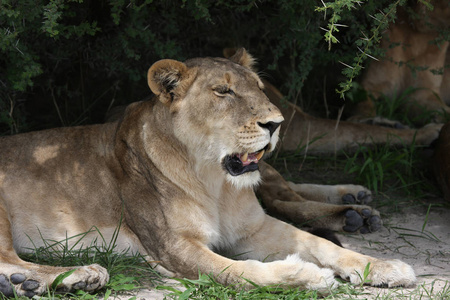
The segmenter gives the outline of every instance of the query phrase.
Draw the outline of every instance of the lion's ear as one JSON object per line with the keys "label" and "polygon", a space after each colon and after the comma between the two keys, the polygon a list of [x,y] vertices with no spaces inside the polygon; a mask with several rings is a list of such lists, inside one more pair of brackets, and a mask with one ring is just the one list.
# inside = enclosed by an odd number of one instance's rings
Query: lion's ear
{"label": "lion's ear", "polygon": [[254,58],[244,49],[246,48],[241,48],[237,49],[233,55],[231,55],[232,50],[229,47],[228,49],[224,49],[224,53],[225,57],[229,56],[229,59],[234,62],[243,66],[253,71],[255,71],[254,66],[256,62]]}
{"label": "lion's ear", "polygon": [[174,90],[180,85],[181,81],[187,77],[188,70],[187,66],[183,63],[175,60],[168,59],[164,59],[156,62],[150,68],[148,72],[148,84],[151,90],[155,95],[159,96],[160,101],[167,103],[171,101],[174,95]]}

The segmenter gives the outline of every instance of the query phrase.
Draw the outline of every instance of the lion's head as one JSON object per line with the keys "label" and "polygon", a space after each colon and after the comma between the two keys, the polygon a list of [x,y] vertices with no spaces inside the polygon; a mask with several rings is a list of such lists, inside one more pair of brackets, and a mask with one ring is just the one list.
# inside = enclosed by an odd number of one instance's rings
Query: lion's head
{"label": "lion's head", "polygon": [[201,58],[188,60],[184,63],[173,60],[161,60],[152,65],[148,72],[148,83],[151,90],[167,108],[172,120],[171,129],[176,137],[185,147],[201,168],[218,168],[224,177],[238,187],[251,186],[257,184],[260,179],[258,167],[258,162],[264,154],[273,151],[278,141],[279,126],[283,119],[282,114],[269,100],[264,93],[264,86],[260,79],[252,69],[253,59],[244,49],[240,49],[231,59],[219,58]]}

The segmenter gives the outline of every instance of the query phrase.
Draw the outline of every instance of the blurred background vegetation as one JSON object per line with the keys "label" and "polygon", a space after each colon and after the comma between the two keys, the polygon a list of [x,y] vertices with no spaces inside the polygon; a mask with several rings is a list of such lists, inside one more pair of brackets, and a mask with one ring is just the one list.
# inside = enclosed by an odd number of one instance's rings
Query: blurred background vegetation
{"label": "blurred background vegetation", "polygon": [[[358,70],[361,65],[354,62],[367,58],[358,48],[373,54],[379,34],[390,18],[395,15],[395,8],[406,1],[371,1],[341,0],[329,3],[305,0],[62,0],[2,0],[0,7],[0,135],[60,126],[68,126],[102,122],[105,114],[111,107],[143,99],[150,94],[146,81],[147,68],[158,59],[169,58],[181,60],[202,56],[222,56],[223,48],[245,46],[258,60],[260,73],[278,87],[292,101],[297,101],[306,111],[323,116],[330,116],[345,101],[335,92],[351,82],[356,74],[348,74],[352,70],[343,64],[351,65]],[[369,43],[363,36],[374,37]],[[341,75],[344,69],[348,73]]]}

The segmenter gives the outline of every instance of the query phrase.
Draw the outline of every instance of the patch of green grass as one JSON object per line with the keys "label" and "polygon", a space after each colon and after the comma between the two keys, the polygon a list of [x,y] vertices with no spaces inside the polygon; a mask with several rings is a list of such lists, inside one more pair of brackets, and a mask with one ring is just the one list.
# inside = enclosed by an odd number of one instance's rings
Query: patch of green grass
{"label": "patch of green grass", "polygon": [[[376,99],[372,99],[376,105],[376,110],[377,116],[381,116],[388,119],[398,121],[404,124],[410,126],[414,123],[408,118],[408,114],[405,108],[406,103],[409,101],[409,97],[415,92],[420,89],[416,88],[408,87],[400,94],[395,93],[397,96],[391,96],[383,95]],[[430,115],[426,117],[432,117]]]}
{"label": "patch of green grass", "polygon": [[[306,155],[295,153],[282,153],[271,163],[283,176],[286,180],[301,183],[332,184],[360,184],[370,189],[380,199],[385,199],[388,204],[397,205],[396,201],[406,200],[411,201],[431,196],[435,197],[441,194],[433,180],[431,173],[427,165],[427,158],[424,158],[423,147],[412,144],[401,147],[396,147],[387,144],[370,146],[362,145],[353,152],[341,152],[334,155]],[[387,204],[382,201],[378,204],[382,206]],[[393,139],[398,137],[390,137]]]}
{"label": "patch of green grass", "polygon": [[[41,299],[58,299],[62,298],[79,299],[109,299],[113,298],[118,294],[139,289],[145,284],[145,286],[155,286],[161,282],[162,278],[150,265],[141,254],[124,251],[118,251],[115,247],[120,226],[119,225],[110,242],[104,239],[99,230],[95,227],[85,233],[70,237],[60,241],[54,241],[42,239],[44,246],[31,249],[30,253],[20,255],[22,259],[39,264],[55,266],[80,266],[96,263],[106,268],[110,275],[110,279],[106,286],[101,290],[95,293],[89,293],[79,290],[73,293],[61,294],[55,292],[55,287],[73,272],[72,270],[62,274],[57,277],[48,291]],[[84,245],[84,238],[91,233],[98,233],[100,240],[96,240],[88,245]]]}
{"label": "patch of green grass", "polygon": [[297,288],[283,288],[275,286],[260,286],[254,283],[250,282],[254,287],[249,290],[244,290],[240,284],[232,286],[225,286],[218,283],[212,276],[205,274],[199,274],[199,280],[180,279],[176,279],[182,284],[185,289],[183,291],[177,290],[171,287],[161,286],[157,288],[171,292],[166,298],[179,300],[186,299],[261,299],[279,299],[283,300],[306,299],[334,299],[338,295],[357,295],[361,294],[360,289],[351,286],[347,284],[343,284],[337,289],[330,292],[330,295],[320,295],[317,291],[307,290],[301,290]]}
{"label": "patch of green grass", "polygon": [[366,186],[377,194],[385,188],[386,183],[389,189],[401,189],[407,196],[416,195],[423,195],[428,188],[424,169],[418,166],[423,165],[423,160],[417,146],[412,143],[411,145],[402,147],[394,147],[387,143],[383,145],[365,146],[359,147],[353,155],[346,154],[347,160],[343,169],[346,173],[355,175],[356,183]]}
{"label": "patch of green grass", "polygon": [[[450,295],[450,282],[442,280],[443,281],[436,280],[431,283],[423,283],[411,289],[397,288],[374,288],[366,286],[369,282],[367,279],[370,265],[368,265],[362,275],[362,285],[352,286],[351,284],[344,282],[335,290],[331,291],[329,295],[320,295],[316,291],[304,290],[300,290],[297,288],[281,288],[274,286],[263,287],[255,285],[253,289],[249,290],[242,289],[239,285],[231,287],[224,286],[216,282],[213,277],[205,274],[199,274],[199,280],[177,279],[184,288],[182,291],[169,286],[159,286],[158,289],[169,291],[165,299],[174,299],[178,300],[193,299],[199,300],[204,299],[277,299],[301,300],[312,299],[371,299],[375,300],[408,299],[447,299]],[[442,285],[437,288],[437,284]]]}
{"label": "patch of green grass", "polygon": [[[407,87],[401,94],[396,93],[392,96],[383,95],[374,101],[377,115],[388,119],[395,120],[412,127],[416,124],[426,124],[433,123],[436,115],[440,115],[443,119],[449,120],[448,114],[443,111],[430,110],[414,102],[413,98],[415,93],[421,90],[425,90],[422,88]],[[409,115],[408,110],[409,110],[408,105],[415,105],[421,108],[421,114],[411,119],[411,115]]]}
{"label": "patch of green grass", "polygon": [[357,83],[353,83],[353,88],[345,95],[349,100],[354,103],[365,101],[369,98],[372,100],[375,105],[376,115],[390,120],[394,120],[413,128],[415,124],[425,124],[432,123],[435,115],[438,114],[442,115],[443,117],[447,117],[443,111],[435,111],[429,110],[424,107],[420,116],[415,116],[414,119],[410,119],[408,106],[408,102],[412,103],[414,95],[414,93],[425,89],[421,88],[408,87],[400,93],[394,91],[392,95],[381,95],[380,97],[376,98],[371,95],[366,91]]}

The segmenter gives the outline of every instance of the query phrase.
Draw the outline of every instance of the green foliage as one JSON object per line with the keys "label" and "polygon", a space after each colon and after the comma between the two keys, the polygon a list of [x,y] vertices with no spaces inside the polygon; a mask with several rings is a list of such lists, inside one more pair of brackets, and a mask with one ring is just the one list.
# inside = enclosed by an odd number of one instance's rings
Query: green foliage
{"label": "green foliage", "polygon": [[360,286],[362,287],[365,284],[370,284],[371,282],[371,280],[367,278],[370,274],[370,267],[371,263],[369,261],[366,266],[363,272],[363,274],[358,274],[361,278],[361,282]]}
{"label": "green foliage", "polygon": [[[162,58],[183,59],[200,56],[222,56],[222,48],[244,46],[259,59],[260,68],[270,75],[271,79],[291,100],[300,99],[299,104],[306,106],[316,105],[317,96],[322,94],[324,76],[331,69],[340,70],[339,61],[350,63],[358,50],[354,45],[358,42],[362,31],[387,21],[387,17],[379,22],[368,16],[391,5],[387,0],[363,3],[352,0],[342,0],[335,3],[326,3],[326,18],[331,13],[332,29],[329,34],[340,41],[340,45],[328,50],[320,28],[328,26],[321,13],[315,11],[319,3],[305,0],[265,0],[261,1],[245,0],[224,1],[200,0],[110,0],[88,1],[79,0],[21,1],[5,0],[0,3],[0,64],[2,68],[0,75],[0,134],[11,133],[52,127],[101,122],[106,111],[113,105],[124,104],[145,98],[150,94],[145,78],[148,67],[155,61]],[[337,31],[338,22],[352,25]],[[335,85],[341,78],[334,78],[328,84]],[[4,114],[13,106],[13,114]],[[366,47],[373,47],[376,39]]]}
{"label": "green foliage", "polygon": [[418,88],[407,87],[400,95],[394,97],[390,97],[386,95],[382,95],[376,102],[376,106],[377,116],[381,116],[391,120],[397,120],[404,124],[413,125],[411,121],[408,118],[407,111],[404,110],[405,105],[409,100],[410,95],[418,90]]}
{"label": "green foliage", "polygon": [[199,274],[199,279],[195,280],[183,279],[176,279],[186,288],[184,291],[180,291],[171,287],[163,286],[159,286],[158,289],[167,290],[173,292],[167,296],[169,298],[181,300],[184,299],[318,299],[319,297],[317,291],[302,290],[296,289],[284,289],[280,287],[272,286],[261,287],[253,283],[254,288],[249,290],[245,290],[239,285],[230,287],[224,286],[216,282],[212,276],[205,274]]}
{"label": "green foliage", "polygon": [[[352,155],[347,155],[347,160],[344,169],[346,173],[356,175],[356,182],[365,186],[377,193],[384,189],[384,183],[388,183],[390,189],[402,189],[407,195],[416,195],[423,194],[425,174],[418,167],[420,159],[420,153],[418,153],[417,148],[414,144],[398,148],[393,147],[388,144],[373,146],[360,146],[356,152]],[[391,136],[391,140],[399,137]]]}
{"label": "green foliage", "polygon": [[324,12],[326,17],[327,8],[332,11],[331,16],[328,21],[327,29],[324,29],[325,33],[324,35],[325,39],[328,43],[328,50],[331,50],[331,44],[339,42],[337,38],[334,34],[339,32],[339,26],[348,27],[347,25],[337,23],[342,19],[341,14],[346,11],[351,11],[349,10],[355,9],[355,5],[358,5],[362,2],[353,0],[339,0],[341,1],[336,1],[328,3],[324,3],[322,0],[323,7],[317,7],[315,11]]}
{"label": "green foliage", "polygon": [[58,287],[58,285],[62,284],[63,280],[73,274],[76,270],[76,268],[71,270],[70,270],[57,276],[51,285],[51,287],[50,288],[54,290]]}
{"label": "green foliage", "polygon": [[[363,63],[368,57],[376,59],[373,55],[375,47],[380,41],[383,30],[387,28],[388,24],[395,19],[397,7],[405,4],[407,0],[398,0],[388,4],[386,7],[379,7],[379,11],[371,13],[369,8],[365,11],[375,22],[370,28],[362,31],[362,35],[359,39],[355,40],[355,44],[359,52],[356,53],[352,61],[347,63],[341,62],[347,67],[343,69],[342,74],[346,77],[346,81],[340,83],[339,88],[335,90],[343,98],[346,92],[351,89],[353,81],[360,73],[363,67]],[[323,11],[326,13],[327,9],[332,11],[327,28],[324,36],[329,45],[329,49],[331,49],[331,43],[338,43],[338,39],[334,34],[339,32],[338,26],[345,26],[336,22],[341,21],[343,12],[347,12],[361,4],[359,0],[341,0],[330,3],[323,3],[323,7],[316,8],[319,11]]]}
{"label": "green foliage", "polygon": [[377,115],[387,118],[391,120],[396,120],[403,124],[413,127],[417,124],[426,124],[433,123],[436,112],[437,113],[445,114],[445,112],[439,112],[433,111],[423,107],[421,115],[412,117],[408,114],[407,103],[411,101],[412,95],[416,92],[422,89],[418,88],[407,87],[401,94],[392,96],[383,95],[374,102],[376,106]]}

